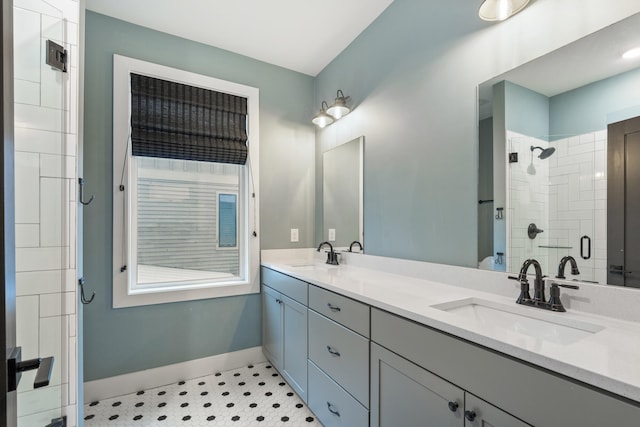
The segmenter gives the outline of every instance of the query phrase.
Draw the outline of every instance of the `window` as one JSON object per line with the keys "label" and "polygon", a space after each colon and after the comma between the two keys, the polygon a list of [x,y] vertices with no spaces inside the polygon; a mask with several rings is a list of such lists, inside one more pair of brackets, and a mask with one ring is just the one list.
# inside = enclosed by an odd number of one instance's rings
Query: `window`
{"label": "window", "polygon": [[218,248],[237,248],[237,196],[234,194],[219,194],[218,199]]}
{"label": "window", "polygon": [[255,233],[257,225],[257,135],[258,89],[120,56],[114,54],[114,224],[113,283],[114,307],[122,307],[253,293],[259,291],[259,242]]}

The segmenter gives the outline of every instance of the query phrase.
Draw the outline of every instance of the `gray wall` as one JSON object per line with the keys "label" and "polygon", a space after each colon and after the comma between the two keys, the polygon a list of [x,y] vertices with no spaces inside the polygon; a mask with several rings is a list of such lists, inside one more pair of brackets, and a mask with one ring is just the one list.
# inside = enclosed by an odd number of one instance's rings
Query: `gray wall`
{"label": "gray wall", "polygon": [[366,252],[370,254],[469,266],[477,264],[477,177],[478,145],[476,85],[640,10],[638,0],[618,0],[604,3],[597,0],[537,0],[522,13],[507,21],[495,24],[482,22],[470,2],[426,2],[422,0],[400,0],[395,2],[316,78],[316,105],[334,98],[337,88],[352,97],[355,111],[336,123],[316,132],[317,142],[316,158],[329,146],[365,135],[365,207],[364,211]]}
{"label": "gray wall", "polygon": [[505,84],[505,124],[507,130],[534,137],[542,137],[549,134],[549,98],[539,93],[513,83],[507,81]]}
{"label": "gray wall", "polygon": [[[493,185],[493,118],[487,118],[479,122],[479,149],[478,200],[490,200],[494,198]],[[495,255],[493,249],[493,224],[495,217],[495,204],[491,203],[478,204],[478,261],[482,261],[485,257]]]}
{"label": "gray wall", "polygon": [[112,310],[111,270],[112,256],[112,55],[116,53],[260,88],[260,132],[261,248],[279,248],[294,247],[289,242],[289,228],[300,228],[300,248],[314,245],[314,135],[310,119],[313,115],[313,78],[221,50],[96,14],[86,12],[86,34],[84,150],[84,176],[88,191],[96,196],[94,202],[84,209],[84,268],[88,291],[96,291],[95,301],[84,308],[84,372],[86,381],[261,345],[260,296],[254,295]]}
{"label": "gray wall", "polygon": [[496,264],[495,269],[499,271],[506,271],[506,256],[508,255],[506,251],[506,220],[504,219],[506,215],[506,128],[505,93],[506,82],[503,81],[493,86],[493,163],[493,187],[494,209],[501,207],[503,208],[502,214],[504,218],[498,219],[494,215],[493,223],[494,227],[493,246],[494,253],[501,252],[504,256],[502,264]]}
{"label": "gray wall", "polygon": [[577,135],[606,129],[608,124],[640,115],[640,69],[636,69],[564,93],[550,98],[550,135]]}

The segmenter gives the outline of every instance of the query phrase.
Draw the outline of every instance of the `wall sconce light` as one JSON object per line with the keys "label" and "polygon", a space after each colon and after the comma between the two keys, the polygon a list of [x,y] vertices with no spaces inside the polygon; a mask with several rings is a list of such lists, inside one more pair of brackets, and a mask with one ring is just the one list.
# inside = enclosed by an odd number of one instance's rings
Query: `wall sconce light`
{"label": "wall sconce light", "polygon": [[338,90],[334,103],[329,107],[326,101],[323,101],[320,112],[312,119],[312,122],[319,127],[322,128],[345,116],[350,113],[351,109],[346,104],[350,99],[349,95],[345,97],[343,91]]}
{"label": "wall sconce light", "polygon": [[316,125],[321,128],[323,128],[330,124],[334,122],[334,118],[327,114],[325,106],[328,108],[326,101],[322,101],[321,109],[319,113],[312,119],[312,123]]}
{"label": "wall sconce light", "polygon": [[334,104],[327,109],[327,113],[335,119],[337,120],[347,115],[351,110],[346,106],[346,102],[351,98],[349,97],[345,97],[342,91],[338,89],[336,98]]}
{"label": "wall sconce light", "polygon": [[503,21],[524,9],[528,4],[530,0],[485,0],[479,10],[479,17],[486,21]]}

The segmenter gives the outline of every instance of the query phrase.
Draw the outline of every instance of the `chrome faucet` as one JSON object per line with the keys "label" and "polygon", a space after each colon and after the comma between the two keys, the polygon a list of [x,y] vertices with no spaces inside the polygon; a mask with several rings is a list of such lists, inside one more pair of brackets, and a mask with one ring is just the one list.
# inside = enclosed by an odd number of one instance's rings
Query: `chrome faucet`
{"label": "chrome faucet", "polygon": [[357,244],[359,247],[361,252],[362,250],[363,252],[363,247],[361,243],[358,241],[354,241],[350,244],[348,252],[353,252],[353,246]]}
{"label": "chrome faucet", "polygon": [[559,264],[558,271],[556,278],[560,279],[564,279],[566,278],[564,274],[567,262],[570,262],[571,266],[571,275],[579,275],[580,273],[575,259],[571,256],[566,256],[561,259]]}
{"label": "chrome faucet", "polygon": [[320,252],[322,248],[324,245],[328,245],[330,249],[330,250],[327,254],[327,259],[326,264],[335,265],[339,265],[338,261],[337,254],[334,250],[333,246],[328,242],[323,242],[317,247],[317,252]]}

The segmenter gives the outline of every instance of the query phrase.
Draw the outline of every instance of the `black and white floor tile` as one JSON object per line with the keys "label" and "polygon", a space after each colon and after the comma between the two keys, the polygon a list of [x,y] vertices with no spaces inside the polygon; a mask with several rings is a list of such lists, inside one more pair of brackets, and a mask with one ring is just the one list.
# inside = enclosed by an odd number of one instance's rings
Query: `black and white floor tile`
{"label": "black and white floor tile", "polygon": [[234,370],[203,377],[123,396],[85,404],[84,421],[86,427],[164,426],[169,427],[188,426],[193,427],[208,426],[251,427],[310,426],[317,427],[321,425],[307,407],[271,365],[266,362]]}

